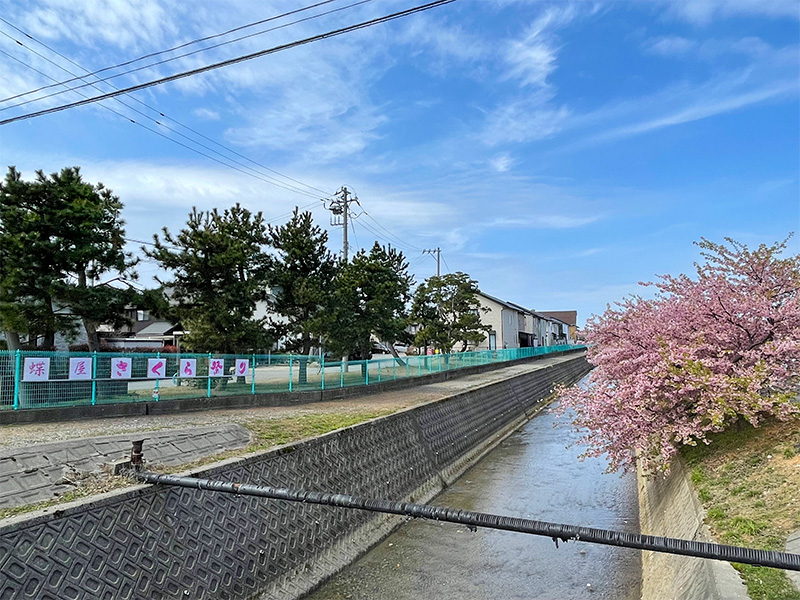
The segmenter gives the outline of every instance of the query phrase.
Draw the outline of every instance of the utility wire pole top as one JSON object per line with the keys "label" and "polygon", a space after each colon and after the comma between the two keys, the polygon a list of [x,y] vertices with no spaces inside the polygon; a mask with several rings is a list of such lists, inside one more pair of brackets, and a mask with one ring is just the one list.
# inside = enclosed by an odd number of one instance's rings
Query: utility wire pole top
{"label": "utility wire pole top", "polygon": [[333,198],[325,201],[325,208],[331,211],[332,214],[330,222],[331,226],[343,226],[343,244],[342,257],[346,263],[348,260],[348,222],[349,218],[356,218],[361,215],[352,215],[350,212],[350,204],[355,203],[360,207],[360,203],[356,194],[343,185],[336,193]]}
{"label": "utility wire pole top", "polygon": [[440,269],[441,251],[438,247],[435,249],[426,249],[422,251],[424,255],[425,254],[436,255],[436,259],[437,267],[436,276],[440,278]]}

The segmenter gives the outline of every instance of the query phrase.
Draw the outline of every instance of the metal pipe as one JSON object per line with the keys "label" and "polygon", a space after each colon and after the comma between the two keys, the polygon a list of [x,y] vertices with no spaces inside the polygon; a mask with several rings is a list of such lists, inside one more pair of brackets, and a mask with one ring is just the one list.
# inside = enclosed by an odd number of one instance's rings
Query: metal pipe
{"label": "metal pipe", "polygon": [[741,563],[800,571],[800,555],[788,553],[655,536],[525,519],[429,505],[363,498],[342,494],[287,489],[144,472],[131,473],[134,478],[147,483],[177,486],[240,495],[254,496],[289,501],[349,508],[463,524],[469,527],[482,527],[550,537],[554,542],[571,540]]}

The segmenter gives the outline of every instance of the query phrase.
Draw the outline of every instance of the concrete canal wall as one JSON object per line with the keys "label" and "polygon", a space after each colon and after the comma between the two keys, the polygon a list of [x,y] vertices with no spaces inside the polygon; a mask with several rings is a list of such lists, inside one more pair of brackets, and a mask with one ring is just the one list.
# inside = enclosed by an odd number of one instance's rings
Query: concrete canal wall
{"label": "concrete canal wall", "polygon": [[[749,600],[745,585],[735,570],[728,562],[644,551],[642,555],[642,600]],[[705,512],[693,487],[683,461],[679,458],[673,462],[668,478],[646,479],[640,471],[638,475],[641,533],[646,534],[709,542],[714,542],[707,527],[704,523]]]}
{"label": "concrete canal wall", "polygon": [[[251,598],[297,598],[355,559],[399,524],[402,520],[359,511],[215,494],[192,489],[137,486],[88,500],[8,520],[0,526],[0,599],[11,600],[218,598],[228,600]],[[532,363],[529,371],[500,382],[293,445],[224,462],[192,473],[200,477],[422,502],[429,500],[540,408],[555,383],[573,384],[589,371],[589,366],[583,353],[560,356],[548,365]]]}

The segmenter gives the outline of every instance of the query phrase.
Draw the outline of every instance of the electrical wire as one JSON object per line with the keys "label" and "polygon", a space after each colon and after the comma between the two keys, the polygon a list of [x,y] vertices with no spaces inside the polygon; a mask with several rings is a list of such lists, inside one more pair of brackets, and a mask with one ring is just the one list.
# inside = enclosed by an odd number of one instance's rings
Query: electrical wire
{"label": "electrical wire", "polygon": [[[281,29],[297,24],[324,16],[362,4],[373,1],[374,0],[359,0],[359,1],[346,6],[321,13],[274,27],[250,34],[204,48],[152,63],[109,76],[97,79],[97,82],[105,82],[122,76],[139,72],[147,69],[213,49],[252,37]],[[74,86],[61,91],[55,92],[15,104],[0,108],[0,112],[32,103],[86,87],[91,84],[86,83]],[[68,81],[73,82],[82,78],[77,76]]]}
{"label": "electrical wire", "polygon": [[[311,197],[318,198],[314,194],[258,172],[248,166],[217,151],[210,147],[187,136],[128,104],[119,98],[112,98],[117,102],[136,113],[181,137],[205,149],[250,171],[255,172],[258,178],[283,189]],[[163,117],[175,123],[198,136],[211,142],[233,154],[242,158],[268,171],[328,196],[329,194],[324,191],[282,174],[251,159],[236,151],[169,117],[158,109],[150,106],[131,95],[131,99]],[[33,53],[67,73],[74,74],[61,65],[15,39],[1,30],[0,34],[9,38],[25,49]],[[55,81],[54,78],[19,59],[0,49],[2,53],[47,78]],[[85,70],[82,66],[36,39],[29,35],[27,36],[54,53],[78,67]],[[96,89],[102,91],[94,81],[89,84]],[[183,145],[168,136],[162,136],[171,141]],[[134,122],[132,119],[119,113],[114,113]],[[113,84],[106,84],[113,88]]]}
{"label": "electrical wire", "polygon": [[267,49],[201,67],[178,73],[165,77],[74,102],[13,117],[0,121],[0,126],[23,120],[54,113],[155,86],[257,58],[318,41],[335,37],[348,33],[380,24],[455,2],[457,0],[433,0],[435,1],[408,9],[366,21]]}
{"label": "electrical wire", "polygon": [[[133,64],[142,60],[175,51],[188,46],[210,40],[258,25],[312,9],[339,0],[324,0],[315,4],[234,28],[224,32],[189,41],[171,48],[147,54],[118,64],[105,67],[89,73],[89,75],[94,75]],[[76,81],[79,77],[70,79],[25,92],[0,100],[3,102],[57,86]],[[21,33],[32,39],[32,37],[1,16],[0,20]],[[226,43],[231,43],[240,40],[236,39]],[[218,46],[213,46],[202,50],[210,49]],[[323,12],[320,16],[327,14]]]}
{"label": "electrical wire", "polygon": [[376,220],[373,216],[366,211],[363,212],[374,224],[396,240],[397,245],[403,246],[410,250],[421,251],[422,249],[417,247],[395,234],[390,231]]}
{"label": "electrical wire", "polygon": [[451,272],[451,270],[448,265],[446,260],[443,254],[440,253],[441,258],[445,265],[445,268],[446,266],[448,272]]}

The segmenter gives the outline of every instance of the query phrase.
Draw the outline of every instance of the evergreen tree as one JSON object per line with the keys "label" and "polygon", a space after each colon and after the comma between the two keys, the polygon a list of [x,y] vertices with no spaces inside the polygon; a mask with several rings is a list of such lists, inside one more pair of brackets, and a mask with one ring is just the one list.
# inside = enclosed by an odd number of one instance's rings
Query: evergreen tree
{"label": "evergreen tree", "polygon": [[178,319],[188,332],[183,339],[187,347],[197,352],[243,353],[264,349],[271,345],[265,317],[255,317],[257,302],[267,300],[267,278],[269,259],[263,248],[268,242],[267,230],[261,212],[254,214],[237,204],[221,213],[217,211],[199,212],[193,207],[185,227],[175,236],[163,228],[163,240],[154,235],[154,249],[144,249],[145,253],[159,262],[162,267],[172,272],[174,279],[166,281],[157,280],[172,293],[168,297],[172,319]]}
{"label": "evergreen tree", "polygon": [[11,167],[0,187],[0,318],[10,347],[18,345],[19,333],[43,337],[45,347],[53,347],[56,333],[75,334],[75,316],[82,318],[91,349],[98,348],[97,325],[101,323],[124,324],[123,308],[134,292],[94,284],[94,280],[111,273],[128,278],[136,278],[131,270],[135,263],[124,249],[124,222],[120,217],[122,202],[100,183],[95,186],[83,181],[78,168],[67,168],[48,177],[38,170],[35,181],[26,182],[15,168]]}
{"label": "evergreen tree", "polygon": [[370,251],[360,250],[350,263],[342,264],[337,273],[335,283],[335,304],[328,336],[328,347],[338,355],[355,355],[363,360],[369,357],[373,335],[388,346],[395,357],[394,344],[403,338],[408,324],[407,305],[410,299],[410,288],[414,279],[407,271],[408,265],[403,254],[395,249],[386,249],[376,242]]}
{"label": "evergreen tree", "polygon": [[[274,331],[286,340],[285,345],[286,349],[308,355],[314,341],[325,333],[332,297],[332,285],[336,269],[334,258],[326,247],[328,238],[327,233],[313,223],[311,212],[300,213],[296,207],[292,219],[281,227],[269,227],[269,239],[277,254],[271,257],[269,283],[273,290],[273,310],[284,319],[271,321]],[[300,364],[300,382],[305,383],[307,379],[307,364],[304,359]]]}
{"label": "evergreen tree", "polygon": [[478,344],[485,339],[490,326],[481,324],[480,315],[481,306],[476,294],[478,293],[477,282],[462,272],[430,277],[415,290],[410,320],[418,327],[414,342],[419,346],[431,346],[443,353],[449,353],[457,343],[463,344],[460,351],[464,351],[469,344]]}

